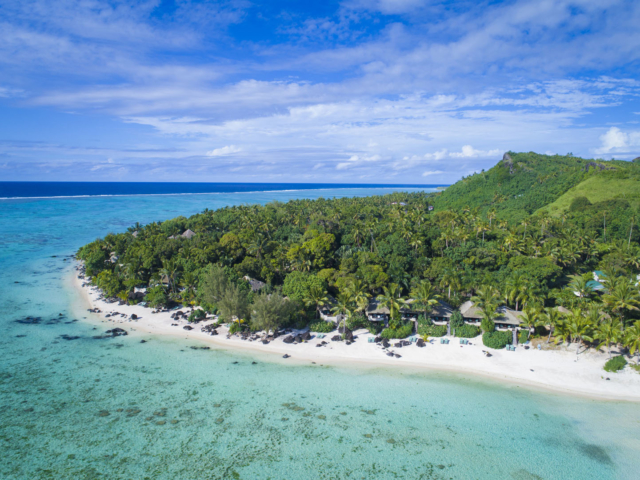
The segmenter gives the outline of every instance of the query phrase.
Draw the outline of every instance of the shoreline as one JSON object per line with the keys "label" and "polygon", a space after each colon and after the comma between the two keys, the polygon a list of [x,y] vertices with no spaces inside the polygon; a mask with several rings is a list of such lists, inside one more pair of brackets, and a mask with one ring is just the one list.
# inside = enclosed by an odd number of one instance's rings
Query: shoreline
{"label": "shoreline", "polygon": [[[388,357],[380,345],[368,342],[367,337],[373,337],[365,330],[356,330],[357,341],[348,346],[343,342],[330,342],[334,332],[325,336],[326,346],[316,347],[321,341],[314,335],[308,342],[299,344],[285,344],[282,336],[265,345],[258,341],[243,340],[236,336],[226,339],[227,327],[218,327],[219,335],[213,336],[201,331],[202,327],[213,322],[209,320],[192,325],[192,330],[182,329],[189,322],[170,318],[171,312],[151,313],[151,309],[135,305],[110,304],[101,299],[98,287],[82,286],[84,281],[78,278],[78,273],[74,267],[71,271],[70,285],[83,304],[84,321],[95,325],[106,324],[109,328],[120,327],[136,337],[147,334],[198,341],[209,347],[265,356],[275,363],[307,364],[313,362],[320,366],[382,368],[403,368],[405,372],[416,373],[431,371],[492,380],[510,386],[521,386],[534,390],[598,400],[640,402],[640,375],[630,368],[615,373],[605,372],[602,367],[608,358],[607,354],[591,351],[581,354],[576,362],[575,348],[565,347],[554,350],[518,349],[514,352],[487,349],[482,343],[481,336],[470,340],[471,345],[460,346],[454,337],[449,345],[443,345],[435,338],[422,349],[414,345],[389,349],[401,355],[401,359]],[[104,317],[111,312],[118,312],[127,316]],[[492,357],[486,358],[481,350],[491,350]],[[102,312],[87,314],[89,309],[99,308]],[[138,315],[138,320],[130,320],[131,314]],[[286,360],[281,357],[286,354],[291,356]]]}

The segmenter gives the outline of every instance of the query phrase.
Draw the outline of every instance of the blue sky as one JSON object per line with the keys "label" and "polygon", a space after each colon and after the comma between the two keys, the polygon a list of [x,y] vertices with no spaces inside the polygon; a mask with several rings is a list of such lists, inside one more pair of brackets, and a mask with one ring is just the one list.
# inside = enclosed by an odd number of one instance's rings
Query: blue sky
{"label": "blue sky", "polygon": [[506,150],[580,155],[585,157],[631,159],[640,155],[640,2],[624,0],[551,0],[477,1],[359,0],[327,1],[257,0],[199,1],[191,0],[107,1],[85,0],[0,0],[0,180],[323,182],[374,183],[453,183],[464,175],[494,165]]}

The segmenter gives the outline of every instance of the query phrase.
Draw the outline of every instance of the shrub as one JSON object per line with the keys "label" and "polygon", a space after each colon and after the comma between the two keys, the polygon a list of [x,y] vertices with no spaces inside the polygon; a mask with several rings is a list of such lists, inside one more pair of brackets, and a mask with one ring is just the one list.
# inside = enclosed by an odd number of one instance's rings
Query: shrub
{"label": "shrub", "polygon": [[495,324],[492,320],[484,318],[481,322],[481,328],[483,332],[493,332],[495,329]]}
{"label": "shrub", "polygon": [[518,338],[518,342],[521,343],[525,343],[528,341],[529,337],[529,331],[525,329],[519,332]]}
{"label": "shrub", "polygon": [[431,318],[428,316],[425,317],[424,314],[420,314],[418,318],[418,326],[428,326],[433,325]]}
{"label": "shrub", "polygon": [[360,313],[350,316],[346,323],[347,327],[351,330],[356,330],[360,328],[368,328],[368,320]]}
{"label": "shrub", "polygon": [[402,339],[407,337],[411,335],[413,330],[412,324],[407,324],[394,328],[388,328],[384,329],[381,333],[382,338],[391,339]]}
{"label": "shrub", "polygon": [[235,321],[230,324],[228,333],[230,334],[234,334],[241,331],[242,330],[241,326],[237,321],[236,323]]}
{"label": "shrub", "polygon": [[465,326],[464,319],[462,315],[459,311],[455,311],[451,316],[450,320],[451,330],[456,329],[456,331],[460,328]]}
{"label": "shrub", "polygon": [[148,290],[146,295],[144,298],[148,303],[150,307],[155,308],[159,307],[164,306],[168,303],[168,299],[163,287],[160,285],[158,285],[153,287]]}
{"label": "shrub", "polygon": [[383,330],[384,326],[382,322],[373,322],[369,321],[367,327],[370,333],[375,335],[380,333]]}
{"label": "shrub", "polygon": [[480,329],[472,325],[466,325],[466,324],[460,327],[455,327],[455,332],[452,326],[452,332],[454,331],[455,337],[466,338],[474,338],[480,334]]}
{"label": "shrub", "polygon": [[319,321],[321,322],[314,323],[310,325],[310,330],[313,332],[324,333],[328,333],[332,331],[336,328],[335,324],[332,322]]}
{"label": "shrub", "polygon": [[627,364],[627,362],[623,355],[619,355],[614,357],[613,357],[606,362],[604,366],[604,370],[608,372],[616,372],[623,369]]}
{"label": "shrub", "polygon": [[189,316],[188,319],[189,322],[197,322],[206,318],[206,313],[205,311],[200,309],[195,309],[197,310],[192,311]]}
{"label": "shrub", "polygon": [[436,337],[441,337],[447,334],[447,325],[423,325],[418,327],[418,334],[423,336]]}
{"label": "shrub", "polygon": [[492,332],[485,332],[483,335],[483,344],[487,347],[495,349],[500,349],[505,348],[507,344],[511,344],[512,340],[512,331],[494,331]]}

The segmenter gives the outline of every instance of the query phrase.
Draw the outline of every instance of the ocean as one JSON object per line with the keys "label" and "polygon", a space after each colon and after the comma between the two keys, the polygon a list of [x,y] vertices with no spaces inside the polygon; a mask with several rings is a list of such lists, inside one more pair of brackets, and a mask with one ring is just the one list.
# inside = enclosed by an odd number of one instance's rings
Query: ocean
{"label": "ocean", "polygon": [[106,329],[84,320],[89,314],[68,281],[73,270],[70,256],[82,245],[109,232],[121,232],[136,222],[145,223],[232,205],[306,198],[376,195],[393,191],[422,190],[426,187],[388,186],[318,186],[209,184],[205,192],[171,184],[104,184],[94,191],[80,184],[17,187],[0,184],[0,197],[20,197],[0,200],[0,355],[0,440],[2,447],[0,479],[453,479],[635,479],[640,465],[640,406],[631,403],[589,400],[462,375],[389,369],[288,364],[264,354],[247,355],[219,349],[195,350],[196,341],[146,336],[146,344],[134,338],[94,339]]}

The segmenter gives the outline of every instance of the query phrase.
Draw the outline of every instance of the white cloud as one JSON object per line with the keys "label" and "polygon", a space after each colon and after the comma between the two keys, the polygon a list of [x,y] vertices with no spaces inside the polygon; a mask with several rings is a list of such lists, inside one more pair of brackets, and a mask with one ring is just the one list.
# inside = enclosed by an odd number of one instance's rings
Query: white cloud
{"label": "white cloud", "polygon": [[474,149],[471,145],[464,145],[460,152],[450,152],[449,156],[453,158],[468,158],[489,157],[499,155],[501,151],[499,149],[495,149],[486,151]]}
{"label": "white cloud", "polygon": [[423,178],[424,177],[441,174],[446,172],[440,170],[437,170],[433,171],[426,171],[422,173]]}
{"label": "white cloud", "polygon": [[234,145],[229,145],[227,146],[212,150],[207,152],[206,155],[210,157],[225,156],[240,152],[242,150]]}
{"label": "white cloud", "polygon": [[595,149],[596,154],[629,153],[637,153],[640,149],[640,131],[623,132],[617,127],[610,127],[606,133],[600,136],[601,144],[600,148]]}

